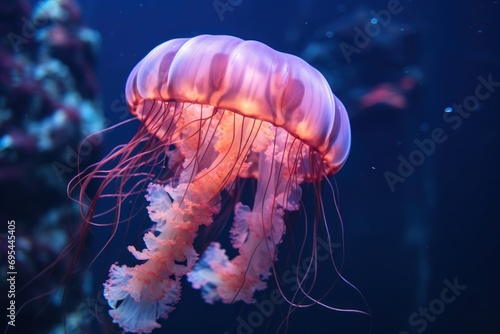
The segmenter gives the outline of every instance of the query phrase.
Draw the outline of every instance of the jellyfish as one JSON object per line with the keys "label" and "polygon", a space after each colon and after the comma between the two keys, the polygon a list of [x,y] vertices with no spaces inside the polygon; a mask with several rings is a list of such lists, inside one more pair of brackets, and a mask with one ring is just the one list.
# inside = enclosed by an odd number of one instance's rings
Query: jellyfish
{"label": "jellyfish", "polygon": [[[147,333],[160,326],[157,320],[168,317],[181,298],[181,280],[185,275],[193,288],[199,289],[206,303],[255,302],[254,293],[265,289],[276,259],[278,247],[286,231],[285,212],[298,210],[301,202],[301,183],[318,182],[339,171],[347,158],[350,146],[350,127],[346,110],[320,73],[298,57],[279,52],[257,41],[246,41],[230,36],[201,35],[193,38],[174,39],[157,46],[138,63],[129,75],[126,85],[126,99],[130,111],[139,122],[137,133],[129,143],[119,146],[101,161],[81,173],[74,183],[80,186],[80,200],[87,223],[92,223],[94,218],[114,211],[114,226],[123,221],[119,213],[132,203],[126,198],[143,191],[149,204],[146,208],[153,225],[144,235],[144,250],[128,245],[128,250],[140,263],[133,267],[116,263],[111,266],[108,279],[104,284],[104,295],[111,308],[109,312],[115,323],[128,332]],[[219,243],[212,240],[202,254],[198,254],[193,245],[201,227],[209,227],[220,223],[216,217],[225,209],[222,197],[233,197],[231,210],[234,216],[229,237],[236,254],[231,260]],[[253,203],[243,203],[234,189],[239,179],[256,181]],[[97,201],[104,198],[116,201],[114,207],[104,213],[97,213]],[[94,197],[88,199],[87,190],[93,179],[100,181]]]}

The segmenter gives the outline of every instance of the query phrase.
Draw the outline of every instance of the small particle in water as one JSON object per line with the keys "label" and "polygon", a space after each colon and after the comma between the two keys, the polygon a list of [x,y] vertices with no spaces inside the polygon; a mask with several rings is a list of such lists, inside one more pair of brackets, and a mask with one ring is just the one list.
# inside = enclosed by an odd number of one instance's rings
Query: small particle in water
{"label": "small particle in water", "polygon": [[447,113],[453,112],[453,108],[451,107],[447,107],[443,110]]}
{"label": "small particle in water", "polygon": [[377,24],[378,23],[378,19],[377,18],[373,18],[369,21],[373,24]]}
{"label": "small particle in water", "polygon": [[478,31],[478,33],[482,33],[483,32],[480,28]]}
{"label": "small particle in water", "polygon": [[420,131],[425,132],[429,130],[429,124],[427,123],[422,123],[419,128],[420,128]]}
{"label": "small particle in water", "polygon": [[328,30],[326,33],[326,37],[328,38],[332,38],[334,34],[332,31]]}
{"label": "small particle in water", "polygon": [[370,167],[374,170],[376,169],[374,166]]}

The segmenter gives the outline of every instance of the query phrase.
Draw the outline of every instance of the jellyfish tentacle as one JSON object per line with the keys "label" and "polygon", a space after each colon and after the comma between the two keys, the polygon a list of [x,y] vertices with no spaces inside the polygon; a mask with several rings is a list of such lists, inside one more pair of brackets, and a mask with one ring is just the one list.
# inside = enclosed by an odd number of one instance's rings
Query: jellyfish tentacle
{"label": "jellyfish tentacle", "polygon": [[[275,128],[275,133],[271,138],[256,138],[256,148],[259,152],[257,190],[254,205],[252,209],[240,202],[235,205],[235,216],[231,234],[232,246],[240,252],[231,261],[218,243],[212,243],[207,249],[192,271],[187,276],[193,287],[202,290],[202,295],[207,304],[220,300],[225,303],[230,303],[241,300],[247,303],[255,302],[254,296],[255,292],[266,288],[266,280],[271,274],[271,269],[277,254],[277,248],[285,232],[284,215],[285,210],[291,211],[298,210],[301,193],[299,185],[304,177],[304,173],[292,173],[291,168],[296,172],[301,169],[298,157],[303,147],[298,141],[290,140],[288,134],[282,128]],[[266,146],[265,150],[260,146],[263,142]],[[289,181],[294,174],[294,182]]]}
{"label": "jellyfish tentacle", "polygon": [[[155,321],[161,317],[166,319],[180,298],[180,279],[191,271],[199,256],[192,246],[200,225],[211,225],[214,217],[220,210],[219,198],[222,184],[230,185],[236,178],[240,167],[245,164],[247,148],[241,146],[248,146],[258,130],[251,122],[245,122],[244,117],[223,111],[213,113],[213,108],[206,106],[202,108],[193,106],[183,109],[182,119],[176,123],[176,129],[172,134],[172,140],[179,140],[179,150],[184,158],[182,171],[174,185],[149,184],[146,198],[150,203],[148,210],[150,218],[155,224],[155,233],[148,231],[143,238],[146,248],[139,252],[133,245],[127,248],[138,260],[147,261],[134,267],[113,265],[110,270],[110,277],[104,285],[105,289],[104,294],[112,309],[110,313],[114,321],[127,331],[142,333],[147,333],[161,326]],[[229,122],[238,129],[237,136],[229,137],[217,127]],[[208,122],[199,122],[199,119],[209,115],[219,119]],[[203,161],[199,160],[199,155],[203,155]]]}

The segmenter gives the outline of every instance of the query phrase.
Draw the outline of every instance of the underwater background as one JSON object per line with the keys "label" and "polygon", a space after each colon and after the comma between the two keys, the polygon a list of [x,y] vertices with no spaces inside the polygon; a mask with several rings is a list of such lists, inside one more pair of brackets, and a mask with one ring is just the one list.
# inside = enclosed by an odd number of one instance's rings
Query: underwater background
{"label": "underwater background", "polygon": [[[127,142],[134,135],[134,125],[120,126],[82,151],[77,150],[84,136],[132,117],[125,108],[124,89],[127,77],[135,64],[157,45],[169,39],[207,34],[224,34],[262,42],[277,50],[297,55],[322,72],[337,97],[344,103],[351,119],[352,141],[350,156],[340,172],[333,177],[339,196],[339,209],[345,230],[344,240],[335,239],[334,250],[343,248],[343,275],[361,294],[344,283],[321,300],[327,305],[368,311],[372,316],[332,311],[320,306],[295,309],[287,319],[289,308],[286,303],[268,303],[277,284],[270,278],[268,289],[257,294],[257,304],[205,304],[198,291],[183,283],[183,295],[174,312],[153,333],[432,333],[500,333],[500,194],[500,130],[500,1],[334,1],[330,0],[226,1],[203,0],[169,1],[47,1],[37,2],[6,0],[0,6],[0,29],[2,36],[0,55],[0,148],[1,274],[2,328],[11,333],[110,333],[120,329],[112,324],[101,290],[111,264],[125,252],[129,239],[141,246],[142,233],[151,226],[143,219],[136,225],[118,232],[113,243],[91,263],[110,236],[110,229],[93,229],[71,277],[64,276],[71,260],[61,260],[33,282],[29,281],[56,260],[75,231],[79,218],[78,207],[66,197],[66,186],[79,169],[98,160],[116,146]],[[8,266],[8,235],[14,220],[16,237],[16,326],[8,326],[11,282]],[[301,229],[296,227],[280,247],[279,271],[284,272],[295,263],[285,255],[296,255]],[[324,268],[317,284],[328,290],[331,278]],[[339,227],[334,205],[329,203],[329,214]],[[43,6],[54,8],[49,18],[43,17]],[[293,288],[284,286],[285,293],[293,294]]]}

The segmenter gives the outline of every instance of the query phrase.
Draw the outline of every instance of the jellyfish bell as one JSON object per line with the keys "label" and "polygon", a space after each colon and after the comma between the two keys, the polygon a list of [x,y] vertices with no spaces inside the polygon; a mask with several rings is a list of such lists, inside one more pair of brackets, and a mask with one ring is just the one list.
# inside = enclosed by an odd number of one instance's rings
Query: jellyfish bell
{"label": "jellyfish bell", "polygon": [[[133,245],[127,248],[141,263],[133,267],[115,264],[111,267],[104,294],[111,308],[110,314],[114,322],[128,332],[148,333],[159,327],[158,318],[167,318],[180,298],[181,279],[184,275],[195,289],[201,289],[204,300],[208,303],[219,301],[230,303],[241,300],[247,303],[253,303],[255,291],[264,290],[277,256],[277,248],[285,232],[284,212],[299,210],[302,183],[306,181],[316,182],[337,172],[346,160],[350,145],[350,126],[344,106],[332,93],[324,77],[300,58],[276,51],[257,41],[244,41],[236,37],[203,35],[188,39],[175,39],[159,45],[134,67],[126,83],[126,97],[130,111],[140,122],[139,130],[130,142],[114,150],[98,164],[75,179],[75,185],[80,187],[81,204],[85,204],[86,188],[92,179],[100,179],[100,186],[87,208],[85,220],[91,223],[96,215],[97,201],[101,198],[116,199],[115,225],[120,221],[120,209],[129,195],[145,188],[149,217],[155,225],[143,237],[146,248],[138,251]],[[233,188],[238,179],[256,179],[255,198],[252,205],[245,204],[238,198],[234,198],[234,221],[230,231],[231,246],[239,253],[231,260],[218,242],[212,242],[200,256],[193,246],[200,227],[218,224],[214,219],[221,210],[221,193]],[[124,191],[126,182],[139,179],[131,190]],[[166,166],[162,176],[155,175],[158,165]],[[106,193],[109,185],[116,182],[115,193]]]}
{"label": "jellyfish bell", "polygon": [[242,40],[231,36],[217,36],[204,35],[189,39],[176,39],[163,43],[152,50],[133,70],[128,79],[126,87],[126,98],[132,113],[141,120],[151,117],[148,101],[181,102],[204,105],[234,112],[243,116],[271,123],[277,127],[283,127],[287,132],[315,150],[324,160],[329,174],[333,174],[340,169],[347,157],[350,146],[350,130],[349,121],[344,106],[333,94],[323,75],[298,57],[276,51],[259,42]]}

